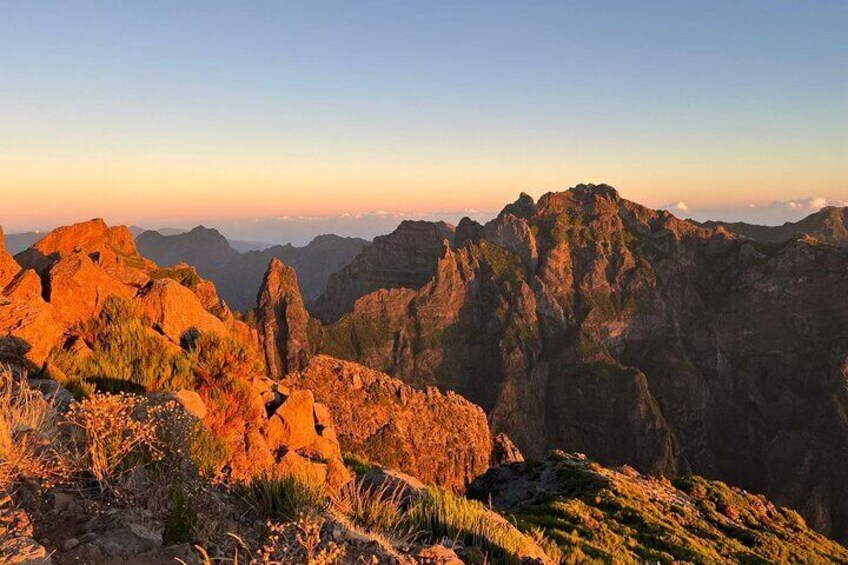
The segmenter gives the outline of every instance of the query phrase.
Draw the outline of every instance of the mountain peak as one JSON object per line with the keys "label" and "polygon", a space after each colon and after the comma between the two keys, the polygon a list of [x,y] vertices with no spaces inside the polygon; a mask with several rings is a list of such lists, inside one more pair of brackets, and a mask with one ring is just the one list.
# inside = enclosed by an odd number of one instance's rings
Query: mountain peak
{"label": "mountain peak", "polygon": [[144,261],[137,249],[133,235],[126,226],[108,226],[103,219],[96,218],[91,220],[55,229],[31,247],[17,255],[18,262],[26,268],[32,268],[41,273],[59,258],[79,250],[83,251],[90,255],[96,254],[101,262],[121,262],[131,257],[135,262]]}

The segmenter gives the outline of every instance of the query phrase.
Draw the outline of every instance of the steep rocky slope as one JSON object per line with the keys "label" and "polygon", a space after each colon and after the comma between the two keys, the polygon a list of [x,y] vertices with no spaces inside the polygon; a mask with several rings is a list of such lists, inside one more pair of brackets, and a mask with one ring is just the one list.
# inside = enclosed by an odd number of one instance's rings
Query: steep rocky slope
{"label": "steep rocky slope", "polygon": [[796,222],[788,222],[780,226],[765,226],[740,222],[707,221],[698,225],[708,228],[716,228],[721,227],[732,233],[757,241],[780,243],[788,241],[800,235],[808,235],[819,241],[844,247],[848,247],[848,208],[827,207]]}
{"label": "steep rocky slope", "polygon": [[284,383],[313,391],[317,399],[330,409],[342,449],[367,461],[410,474],[428,483],[444,486],[462,492],[469,482],[489,468],[493,442],[483,410],[454,393],[443,394],[434,388],[417,390],[389,376],[353,363],[341,361],[327,356],[316,356],[303,371],[288,374]]}
{"label": "steep rocky slope", "polygon": [[525,453],[537,457],[555,447],[584,452],[603,464],[631,464],[642,471],[672,475],[692,471],[764,493],[801,511],[814,527],[844,540],[848,534],[848,418],[844,384],[848,373],[848,251],[808,238],[776,244],[745,241],[722,229],[710,230],[622,199],[612,187],[581,185],[566,192],[545,194],[537,203],[525,194],[484,227],[466,221],[454,247],[446,247],[419,273],[434,272],[423,285],[364,292],[376,284],[372,272],[392,281],[395,260],[370,253],[367,271],[353,268],[365,260],[363,253],[327,291],[337,305],[359,297],[337,321],[324,327],[320,349],[329,354],[359,362],[415,385],[454,390],[486,409],[493,431],[508,433]]}
{"label": "steep rocky slope", "polygon": [[328,235],[318,236],[306,246],[276,245],[266,249],[249,251],[241,253],[232,248],[227,239],[216,230],[199,226],[186,233],[167,235],[154,231],[146,231],[138,236],[136,242],[141,253],[162,265],[170,267],[184,262],[197,268],[199,274],[215,283],[222,297],[231,307],[244,312],[256,305],[256,297],[269,263],[278,258],[297,272],[304,298],[308,301],[313,300],[324,290],[331,275],[346,266],[367,244],[366,240]]}
{"label": "steep rocky slope", "polygon": [[629,467],[614,469],[605,468],[581,456],[555,452],[541,462],[519,463],[490,470],[471,485],[468,493],[511,515],[521,527],[543,527],[568,557],[567,563],[593,564],[696,563],[707,565],[722,565],[728,563],[846,563],[848,550],[810,529],[795,511],[777,507],[764,497],[752,495],[718,482],[692,476],[673,480],[644,476]]}

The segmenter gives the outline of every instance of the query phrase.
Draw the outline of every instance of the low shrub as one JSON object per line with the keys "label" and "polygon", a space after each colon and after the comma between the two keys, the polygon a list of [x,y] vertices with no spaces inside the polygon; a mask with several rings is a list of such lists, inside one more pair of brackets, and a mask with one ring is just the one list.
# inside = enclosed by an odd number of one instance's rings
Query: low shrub
{"label": "low shrub", "polygon": [[258,357],[245,345],[230,337],[218,335],[214,333],[190,335],[186,342],[187,355],[191,372],[194,376],[197,389],[202,390],[206,389],[226,387],[238,380],[248,381],[251,377],[257,374],[262,374],[264,370]]}
{"label": "low shrub", "polygon": [[50,402],[46,401],[40,392],[29,388],[25,382],[15,382],[11,371],[0,369],[0,490],[4,489],[20,478],[52,479],[62,472],[65,462],[64,457],[55,447],[59,433],[55,408]]}
{"label": "low shrub", "polygon": [[230,451],[225,441],[213,433],[202,423],[198,422],[195,426],[190,437],[189,457],[196,467],[201,476],[214,479],[230,456]]}
{"label": "low shrub", "polygon": [[416,533],[409,521],[405,509],[404,491],[387,481],[381,486],[368,485],[358,479],[346,484],[331,500],[332,508],[343,515],[356,525],[368,531],[377,532],[391,541],[393,545],[406,545],[416,537]]}
{"label": "low shrub", "polygon": [[199,519],[196,511],[191,501],[180,484],[178,482],[174,487],[171,498],[172,503],[170,511],[166,520],[163,535],[163,540],[167,545],[192,542],[195,541],[197,532],[199,527]]}
{"label": "low shrub", "polygon": [[304,515],[314,514],[325,507],[327,502],[327,496],[323,491],[293,475],[288,474],[284,475],[263,473],[248,484],[235,487],[235,492],[259,511],[268,516],[285,521],[292,521]]}
{"label": "low shrub", "polygon": [[72,438],[71,446],[77,470],[90,473],[104,489],[113,487],[122,475],[138,467],[146,465],[161,458],[162,453],[157,436],[156,420],[151,419],[141,420],[134,417],[142,401],[140,397],[121,394],[115,395],[103,394],[93,396],[71,406],[66,415]]}
{"label": "low shrub", "polygon": [[466,499],[443,489],[430,487],[408,511],[408,521],[418,531],[425,532],[426,537],[433,541],[444,538],[460,542],[465,545],[479,548],[498,562],[519,562],[522,556],[531,555],[539,550],[538,545],[531,539],[514,528],[501,517],[479,502]]}
{"label": "low shrub", "polygon": [[[67,376],[66,384],[85,382],[94,383],[98,391],[111,393],[174,390],[193,387],[194,382],[189,361],[185,355],[168,344],[166,340],[148,328],[137,306],[125,298],[111,297],[105,302],[100,316],[77,327],[79,337],[92,350],[86,355],[80,356],[57,348],[52,354],[51,359]],[[81,392],[86,392],[79,385],[71,385]]]}

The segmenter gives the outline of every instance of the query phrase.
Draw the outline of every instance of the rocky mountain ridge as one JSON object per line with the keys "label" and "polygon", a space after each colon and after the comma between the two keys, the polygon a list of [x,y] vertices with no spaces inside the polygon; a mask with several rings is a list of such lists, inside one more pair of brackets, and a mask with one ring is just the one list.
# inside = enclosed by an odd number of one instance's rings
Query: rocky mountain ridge
{"label": "rocky mountain ridge", "polygon": [[[494,433],[505,432],[532,458],[556,447],[583,452],[605,465],[631,464],[643,472],[675,475],[692,472],[729,481],[799,509],[816,528],[842,539],[848,536],[848,506],[844,505],[848,441],[843,386],[848,358],[847,252],[808,236],[777,244],[739,238],[723,228],[709,229],[623,199],[611,186],[581,185],[565,192],[546,194],[536,202],[525,194],[485,226],[462,221],[453,246],[444,246],[434,263],[421,267],[434,273],[424,284],[373,290],[373,272],[390,281],[397,251],[382,256],[378,240],[347,269],[345,288],[328,288],[328,296],[359,297],[338,320],[324,326],[318,349],[335,357],[354,360],[416,386],[433,385],[458,392],[485,409]],[[802,477],[797,476],[799,461],[806,461]]]}

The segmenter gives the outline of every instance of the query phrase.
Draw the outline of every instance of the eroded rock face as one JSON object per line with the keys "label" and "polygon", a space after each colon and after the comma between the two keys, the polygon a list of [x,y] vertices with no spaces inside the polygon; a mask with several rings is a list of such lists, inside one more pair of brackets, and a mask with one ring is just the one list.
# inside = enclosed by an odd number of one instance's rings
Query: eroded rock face
{"label": "eroded rock face", "polygon": [[488,468],[492,449],[492,438],[483,411],[455,393],[444,394],[431,387],[424,390],[417,390],[385,375],[353,363],[340,361],[326,356],[316,356],[303,371],[290,374],[284,382],[289,386],[311,390],[318,401],[329,408],[342,449],[380,465],[405,472],[427,482],[462,491],[469,482]]}
{"label": "eroded rock face", "polygon": [[275,258],[270,264],[258,297],[258,306],[256,312],[256,324],[262,345],[267,366],[271,375],[281,377],[289,372],[302,369],[308,361],[311,351],[308,334],[309,316],[302,300],[295,271]]}
{"label": "eroded rock face", "polygon": [[391,234],[375,238],[372,244],[364,249],[346,268],[331,277],[326,289],[317,301],[314,309],[317,317],[325,322],[333,321],[351,309],[356,299],[379,289],[406,288],[417,289],[424,285],[434,274],[445,241],[453,242],[455,228],[443,222],[405,221]]}
{"label": "eroded rock face", "polygon": [[[757,246],[722,229],[710,230],[622,199],[612,187],[582,185],[563,193],[549,193],[536,202],[524,195],[483,228],[478,239],[468,222],[460,246],[441,250],[432,278],[418,288],[379,290],[361,296],[337,321],[324,327],[319,351],[368,365],[417,386],[433,385],[456,391],[485,409],[494,433],[506,432],[526,455],[538,458],[554,446],[584,452],[606,465],[630,464],[645,472],[673,475],[692,471],[725,480],[799,508],[817,529],[848,540],[848,426],[843,370],[848,354],[844,328],[848,326],[848,251],[811,238]],[[374,279],[348,269],[335,296],[360,295]],[[798,478],[799,465],[809,471]]]}

